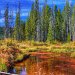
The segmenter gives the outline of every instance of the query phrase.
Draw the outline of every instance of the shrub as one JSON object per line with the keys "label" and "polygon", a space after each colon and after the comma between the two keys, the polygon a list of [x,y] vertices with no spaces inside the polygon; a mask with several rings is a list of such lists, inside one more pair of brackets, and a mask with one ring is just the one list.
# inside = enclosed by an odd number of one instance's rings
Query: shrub
{"label": "shrub", "polygon": [[75,52],[71,53],[71,56],[69,57],[75,58]]}

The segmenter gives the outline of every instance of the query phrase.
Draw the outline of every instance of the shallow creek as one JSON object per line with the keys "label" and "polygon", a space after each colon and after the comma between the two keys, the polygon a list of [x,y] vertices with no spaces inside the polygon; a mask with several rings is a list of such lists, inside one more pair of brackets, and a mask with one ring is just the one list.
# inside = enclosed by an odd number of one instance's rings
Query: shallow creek
{"label": "shallow creek", "polygon": [[27,60],[24,60],[21,62],[16,63],[14,67],[16,68],[18,74],[19,74],[22,67],[27,69],[26,70],[27,75],[75,75],[75,64],[71,64],[70,62],[67,62],[71,60],[63,57],[64,56],[58,57],[53,57],[53,55],[47,54],[33,54],[31,55],[30,56]]}

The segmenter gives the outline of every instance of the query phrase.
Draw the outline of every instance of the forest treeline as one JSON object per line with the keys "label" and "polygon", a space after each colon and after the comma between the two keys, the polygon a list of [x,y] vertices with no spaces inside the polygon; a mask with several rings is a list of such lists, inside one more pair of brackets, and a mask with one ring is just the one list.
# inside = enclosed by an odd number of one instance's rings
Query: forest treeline
{"label": "forest treeline", "polygon": [[55,5],[54,4],[51,8],[47,3],[47,0],[45,0],[44,6],[43,7],[41,12],[39,9],[39,0],[35,0],[35,1],[32,5],[32,6],[29,17],[28,17],[26,22],[22,21],[21,18],[21,7],[19,2],[18,6],[18,10],[16,14],[16,18],[14,27],[12,27],[8,26],[12,24],[12,16],[13,18],[12,13],[9,17],[9,10],[8,5],[7,5],[4,16],[5,18],[4,36],[4,38],[13,38],[17,40],[28,40],[41,41],[45,41],[43,42],[48,41],[49,43],[49,41],[51,42],[55,40],[64,42],[69,41],[74,41],[75,39],[75,6],[71,6],[67,0],[66,3],[66,4],[62,10],[60,9]]}

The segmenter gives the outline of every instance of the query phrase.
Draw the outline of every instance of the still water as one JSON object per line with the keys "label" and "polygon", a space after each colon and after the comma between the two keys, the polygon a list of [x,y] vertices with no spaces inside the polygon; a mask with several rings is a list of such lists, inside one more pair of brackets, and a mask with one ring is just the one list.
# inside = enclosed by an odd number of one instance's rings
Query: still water
{"label": "still water", "polygon": [[[52,56],[49,54],[43,54],[45,55],[39,54],[41,55],[32,55],[26,60],[22,60],[24,61],[15,64],[15,68],[16,68],[18,74],[20,74],[22,68],[25,68],[26,75],[75,75],[75,64],[73,68],[73,64],[72,66],[67,60],[66,62],[63,58],[57,57],[59,58],[53,57],[53,54]],[[70,61],[69,58],[68,60]]]}

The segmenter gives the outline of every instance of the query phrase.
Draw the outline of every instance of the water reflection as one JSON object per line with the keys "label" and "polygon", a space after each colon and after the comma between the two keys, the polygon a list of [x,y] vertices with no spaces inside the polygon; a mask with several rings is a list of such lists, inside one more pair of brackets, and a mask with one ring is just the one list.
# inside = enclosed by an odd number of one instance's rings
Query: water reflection
{"label": "water reflection", "polygon": [[26,68],[22,67],[24,68],[21,68],[20,75],[27,75],[26,72]]}
{"label": "water reflection", "polygon": [[35,55],[37,56],[31,56],[26,60],[22,62],[15,64],[15,68],[17,69],[17,73],[20,73],[20,75],[75,75],[75,69],[72,69],[69,63],[64,61],[61,60],[63,59],[60,60],[55,57],[53,58],[49,56],[51,55],[42,55],[44,56],[40,55],[39,56]]}

